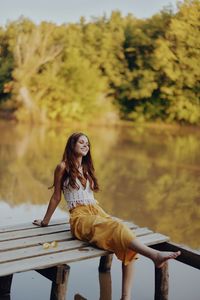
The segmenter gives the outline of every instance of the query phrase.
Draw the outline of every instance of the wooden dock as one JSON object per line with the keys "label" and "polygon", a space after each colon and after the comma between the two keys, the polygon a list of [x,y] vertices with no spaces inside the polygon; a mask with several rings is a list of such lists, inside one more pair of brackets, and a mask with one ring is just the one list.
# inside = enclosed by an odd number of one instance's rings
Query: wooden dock
{"label": "wooden dock", "polygon": [[[30,222],[22,224],[0,227],[0,296],[5,295],[10,293],[10,289],[13,273],[22,272],[30,270],[35,270],[52,281],[51,300],[62,300],[66,299],[67,280],[69,275],[69,266],[67,264],[96,257],[100,257],[99,272],[106,272],[110,270],[113,254],[107,251],[96,248],[86,243],[73,238],[71,234],[69,222],[65,219],[60,219],[51,221],[48,227],[37,227]],[[168,250],[175,250],[179,249],[184,253],[177,259],[200,269],[200,263],[199,254],[179,247],[175,244],[169,243],[169,237],[159,233],[155,233],[147,228],[141,228],[134,224],[129,222],[125,222],[129,228],[134,231],[138,239],[145,244],[157,249]],[[155,269],[155,300],[166,300],[168,293],[168,270],[167,265],[161,269]],[[47,243],[47,249],[44,249],[44,243]],[[51,244],[56,241],[57,245]]]}

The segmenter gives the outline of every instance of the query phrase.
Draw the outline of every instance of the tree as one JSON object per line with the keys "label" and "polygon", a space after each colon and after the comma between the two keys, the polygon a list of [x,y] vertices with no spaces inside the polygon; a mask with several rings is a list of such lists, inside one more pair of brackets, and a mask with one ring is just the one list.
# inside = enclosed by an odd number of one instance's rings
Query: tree
{"label": "tree", "polygon": [[156,69],[159,73],[162,80],[160,97],[168,101],[169,105],[166,111],[167,119],[171,121],[173,120],[184,121],[191,123],[199,123],[200,119],[200,87],[199,83],[200,79],[200,39],[199,35],[200,23],[200,17],[199,13],[200,9],[200,2],[195,0],[189,0],[179,5],[179,11],[172,19],[164,38],[157,39],[157,48],[155,52],[155,63]]}
{"label": "tree", "polygon": [[131,14],[123,18],[119,11],[113,12],[109,18],[105,16],[86,22],[84,18],[74,24],[64,24],[60,26],[46,22],[36,25],[28,19],[22,18],[15,22],[9,23],[5,30],[1,29],[0,34],[1,49],[0,54],[0,92],[1,100],[11,97],[11,104],[18,120],[30,120],[34,122],[42,122],[50,120],[61,121],[69,119],[88,120],[92,113],[94,118],[104,115],[108,112],[113,111],[112,116],[116,117],[115,110],[117,109],[121,118],[139,122],[156,120],[185,122],[196,124],[200,123],[200,104],[199,93],[200,65],[199,61],[200,47],[199,31],[200,25],[199,13],[200,5],[198,0],[185,0],[185,2],[178,5],[178,13],[173,13],[172,9],[168,8],[148,19],[137,19]]}
{"label": "tree", "polygon": [[41,90],[34,91],[33,86],[34,81],[37,76],[46,65],[53,61],[62,51],[62,47],[60,44],[56,44],[53,38],[53,34],[56,28],[53,24],[41,23],[40,26],[36,26],[26,19],[23,19],[18,22],[17,26],[14,24],[9,25],[14,28],[14,41],[13,45],[11,44],[13,51],[15,66],[13,73],[14,87],[14,96],[19,104],[19,107],[16,114],[19,119],[29,119],[32,121],[40,120],[45,117],[44,110],[40,111],[39,101],[45,91]]}
{"label": "tree", "polygon": [[164,103],[161,103],[159,97],[159,78],[154,66],[154,53],[156,46],[155,42],[159,37],[164,36],[165,31],[171,17],[171,11],[166,10],[161,13],[154,16],[150,19],[144,20],[139,20],[130,15],[126,19],[126,25],[124,30],[125,34],[124,51],[128,67],[124,73],[124,77],[123,84],[116,88],[117,101],[118,101],[122,117],[135,120],[140,121],[162,117],[162,112]]}
{"label": "tree", "polygon": [[0,28],[0,102],[5,101],[10,95],[12,87],[12,82],[13,60],[13,56],[9,49],[9,44],[8,37],[5,30],[2,28]]}

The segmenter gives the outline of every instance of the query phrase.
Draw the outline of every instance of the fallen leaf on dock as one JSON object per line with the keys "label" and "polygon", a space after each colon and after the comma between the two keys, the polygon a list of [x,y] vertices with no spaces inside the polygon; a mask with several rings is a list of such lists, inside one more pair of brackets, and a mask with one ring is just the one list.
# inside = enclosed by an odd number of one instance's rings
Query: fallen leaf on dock
{"label": "fallen leaf on dock", "polygon": [[45,243],[41,246],[43,246],[43,249],[49,249],[50,248],[50,244],[49,243]]}
{"label": "fallen leaf on dock", "polygon": [[51,241],[51,245],[54,249],[55,248],[58,246],[58,242],[57,241],[53,241],[52,243]]}

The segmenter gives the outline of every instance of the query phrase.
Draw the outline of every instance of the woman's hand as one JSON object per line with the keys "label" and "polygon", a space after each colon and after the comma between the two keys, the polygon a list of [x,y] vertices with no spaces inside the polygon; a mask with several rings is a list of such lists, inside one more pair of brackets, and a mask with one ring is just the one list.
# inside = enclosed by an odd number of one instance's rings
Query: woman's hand
{"label": "woman's hand", "polygon": [[47,224],[45,224],[42,220],[38,219],[39,220],[35,220],[34,219],[33,224],[41,227],[45,227],[49,225]]}

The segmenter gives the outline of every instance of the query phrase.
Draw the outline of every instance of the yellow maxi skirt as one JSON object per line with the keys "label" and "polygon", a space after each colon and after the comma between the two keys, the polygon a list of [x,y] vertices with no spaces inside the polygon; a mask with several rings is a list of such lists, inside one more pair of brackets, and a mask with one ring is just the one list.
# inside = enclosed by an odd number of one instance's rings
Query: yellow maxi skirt
{"label": "yellow maxi skirt", "polygon": [[79,205],[74,208],[70,210],[70,223],[72,235],[78,239],[84,241],[88,242],[102,249],[114,252],[118,259],[119,259],[126,265],[134,259],[138,258],[137,253],[130,249],[129,246],[131,242],[135,237],[135,234],[124,224],[119,221],[114,219],[105,212],[99,205],[95,204],[96,205]]}

